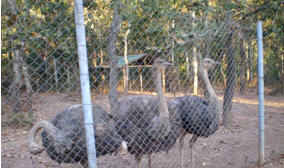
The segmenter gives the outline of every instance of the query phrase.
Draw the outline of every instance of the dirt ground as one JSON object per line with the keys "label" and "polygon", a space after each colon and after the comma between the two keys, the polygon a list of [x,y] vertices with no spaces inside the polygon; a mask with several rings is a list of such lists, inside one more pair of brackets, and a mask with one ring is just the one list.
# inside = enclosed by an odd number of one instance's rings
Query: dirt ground
{"label": "dirt ground", "polygon": [[[208,138],[199,138],[193,149],[194,157],[194,162],[195,168],[254,168],[258,167],[256,163],[258,156],[258,105],[256,91],[252,94],[243,96],[236,95],[234,99],[233,108],[234,119],[231,129],[226,129],[221,126],[218,132]],[[2,161],[1,166],[4,168],[45,168],[58,167],[58,164],[50,159],[45,152],[35,156],[29,153],[27,147],[28,128],[20,128],[2,127],[1,150],[1,157]],[[266,168],[277,168],[284,167],[284,96],[276,97],[265,96],[265,157],[266,163],[261,167]],[[33,108],[37,120],[52,118],[55,114],[67,107],[80,102],[80,98],[73,95],[40,94],[34,98],[34,104]],[[170,168],[179,167],[180,160],[179,156],[178,143],[176,147],[167,153],[163,152],[152,155],[152,162],[153,168],[162,168],[166,167]],[[118,156],[111,156],[109,155],[98,158],[98,168],[124,168],[135,167],[135,163],[134,156],[130,155]],[[185,153],[185,167],[191,167],[190,152],[188,148],[188,144],[186,144]],[[107,109],[109,109],[105,97],[100,97],[96,102]],[[61,164],[61,168],[69,168],[80,167],[79,165]],[[148,158],[144,157],[142,161],[142,167],[147,167]],[[219,93],[220,103],[222,103],[221,93]],[[191,136],[187,135],[187,143]]]}

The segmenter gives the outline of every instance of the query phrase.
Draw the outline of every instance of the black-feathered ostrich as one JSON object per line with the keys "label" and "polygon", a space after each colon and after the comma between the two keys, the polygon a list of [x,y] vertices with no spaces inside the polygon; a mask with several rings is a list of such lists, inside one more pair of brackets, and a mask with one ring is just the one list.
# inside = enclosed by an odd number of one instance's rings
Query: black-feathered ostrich
{"label": "black-feathered ostrich", "polygon": [[219,113],[220,109],[217,96],[213,88],[210,83],[207,73],[208,69],[212,68],[218,63],[211,59],[205,58],[200,64],[200,68],[201,76],[203,79],[206,87],[209,93],[209,99],[206,99],[195,96],[183,96],[169,101],[170,105],[172,100],[179,103],[180,118],[182,123],[182,129],[180,138],[179,143],[180,143],[180,147],[181,167],[183,168],[183,154],[184,138],[188,133],[193,135],[189,143],[189,147],[191,151],[191,159],[192,167],[194,167],[193,154],[193,149],[192,151],[193,146],[199,137],[208,137],[216,132],[218,128],[219,122]]}
{"label": "black-feathered ostrich", "polygon": [[158,97],[146,96],[131,96],[125,99],[120,100],[119,103],[122,110],[123,114],[118,121],[116,126],[119,135],[121,135],[123,139],[127,141],[128,151],[134,155],[139,168],[141,168],[141,160],[144,154],[149,154],[149,159],[148,166],[151,167],[151,154],[162,151],[167,151],[171,149],[175,144],[178,138],[180,133],[181,127],[178,110],[175,105],[174,101],[168,105],[165,97],[162,90],[161,81],[161,71],[171,64],[162,59],[158,58],[154,61],[152,69],[152,76],[155,82]]}
{"label": "black-feathered ostrich", "polygon": [[[38,154],[45,150],[51,158],[56,161],[59,165],[63,162],[64,163],[80,163],[83,167],[88,167],[87,156],[87,152],[85,134],[83,113],[83,109],[82,105],[76,105],[62,111],[58,114],[50,121],[43,120],[36,123],[31,130],[29,134],[29,151],[34,154]],[[96,153],[98,157],[103,155],[115,153],[124,148],[125,152],[127,149],[126,144],[118,134],[111,123],[112,117],[97,105],[93,103],[93,109],[95,133],[96,147]],[[37,133],[42,129],[43,129],[41,134],[42,138],[42,143],[43,147],[37,143],[35,138]]]}

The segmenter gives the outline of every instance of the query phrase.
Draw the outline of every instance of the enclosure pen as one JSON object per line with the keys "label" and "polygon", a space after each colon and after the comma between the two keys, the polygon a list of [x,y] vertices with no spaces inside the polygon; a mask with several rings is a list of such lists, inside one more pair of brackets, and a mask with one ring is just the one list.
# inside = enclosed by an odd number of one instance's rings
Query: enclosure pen
{"label": "enclosure pen", "polygon": [[96,0],[2,0],[1,25],[1,108],[1,167],[10,168],[201,168],[284,168],[284,28],[284,0],[168,0]]}
{"label": "enclosure pen", "polygon": [[259,165],[262,165],[264,162],[264,126],[264,88],[263,69],[263,48],[262,27],[262,23],[260,20],[257,24],[257,43],[258,49],[257,47],[258,59],[258,87],[259,105],[259,161],[258,159]]}
{"label": "enclosure pen", "polygon": [[88,69],[88,64],[87,53],[86,44],[85,31],[84,20],[83,5],[83,1],[81,0],[74,0],[75,6],[74,10],[75,14],[76,32],[76,33],[78,52],[80,71],[80,79],[82,95],[82,100],[84,115],[84,124],[86,132],[86,142],[87,146],[88,158],[89,167],[92,168],[97,168],[96,155],[96,151],[94,131],[93,122],[92,107],[90,91],[90,87]]}

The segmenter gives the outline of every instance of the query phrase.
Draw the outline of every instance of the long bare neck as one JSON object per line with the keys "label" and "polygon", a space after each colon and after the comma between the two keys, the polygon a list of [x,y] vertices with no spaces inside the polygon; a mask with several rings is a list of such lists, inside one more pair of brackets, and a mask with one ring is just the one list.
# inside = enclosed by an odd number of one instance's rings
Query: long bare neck
{"label": "long bare neck", "polygon": [[202,69],[202,75],[204,82],[209,94],[209,100],[210,104],[213,104],[218,106],[218,98],[211,84],[209,79],[207,70],[203,68]]}
{"label": "long bare neck", "polygon": [[29,144],[29,149],[31,153],[36,154],[41,153],[44,149],[43,147],[36,142],[36,138],[35,138],[37,134],[40,130],[42,128],[44,128],[48,133],[52,133],[58,129],[49,122],[44,120],[41,120],[43,121],[39,121],[35,126],[34,125],[29,134],[28,140]]}
{"label": "long bare neck", "polygon": [[169,118],[169,112],[165,96],[164,95],[162,87],[161,74],[161,70],[159,68],[155,68],[153,74],[154,72],[153,76],[155,81],[157,96],[158,95],[159,114],[160,114],[159,116],[164,118],[165,117]]}

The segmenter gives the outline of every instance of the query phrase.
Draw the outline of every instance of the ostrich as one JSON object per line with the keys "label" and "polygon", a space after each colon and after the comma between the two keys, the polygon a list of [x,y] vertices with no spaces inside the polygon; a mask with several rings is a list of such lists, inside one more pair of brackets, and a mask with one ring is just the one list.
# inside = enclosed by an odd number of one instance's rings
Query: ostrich
{"label": "ostrich", "polygon": [[189,146],[191,153],[191,159],[192,167],[194,167],[193,154],[192,148],[195,143],[199,137],[208,137],[216,132],[218,128],[219,120],[218,121],[220,107],[219,107],[217,95],[211,85],[208,76],[208,72],[207,74],[208,69],[212,68],[218,63],[211,59],[205,58],[200,64],[200,71],[206,87],[209,93],[209,99],[206,99],[195,96],[184,96],[176,98],[174,101],[177,101],[179,104],[180,117],[182,125],[181,135],[179,140],[180,144],[180,149],[181,167],[183,168],[183,153],[184,139],[187,133],[194,135],[189,142]]}
{"label": "ostrich", "polygon": [[[51,159],[56,161],[60,165],[62,162],[67,163],[80,163],[83,167],[88,167],[87,158],[87,152],[85,134],[83,113],[83,109],[82,105],[76,105],[62,111],[53,118],[51,122],[44,120],[38,122],[34,125],[29,134],[29,151],[33,154],[38,154],[45,150],[51,158]],[[93,111],[96,134],[95,136],[96,142],[96,153],[98,157],[104,155],[114,153],[119,151],[120,149],[127,150],[126,143],[122,141],[121,137],[116,133],[114,127],[112,127],[110,122],[112,117],[103,110],[97,105],[93,103]],[[35,137],[36,135],[42,128],[43,130],[41,134],[42,138],[42,143],[43,147],[36,142]]]}
{"label": "ostrich", "polygon": [[124,113],[120,118],[116,124],[116,126],[118,133],[127,143],[129,153],[134,155],[139,168],[142,168],[141,161],[142,157],[147,153],[149,157],[148,166],[151,167],[151,154],[156,153],[162,151],[167,151],[171,149],[175,144],[179,136],[181,127],[179,116],[176,110],[174,102],[168,105],[165,97],[162,90],[161,81],[161,71],[171,64],[162,59],[158,58],[156,58],[152,67],[152,76],[155,81],[156,89],[158,98],[150,96],[133,96],[123,99],[119,101],[121,109]]}

